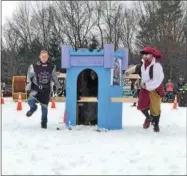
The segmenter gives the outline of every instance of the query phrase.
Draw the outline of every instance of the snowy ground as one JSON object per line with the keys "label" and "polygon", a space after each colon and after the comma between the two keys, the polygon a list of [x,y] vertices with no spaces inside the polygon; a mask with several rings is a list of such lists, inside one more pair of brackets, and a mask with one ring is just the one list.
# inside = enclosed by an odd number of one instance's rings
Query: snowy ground
{"label": "snowy ground", "polygon": [[180,108],[177,110],[172,110],[172,104],[162,104],[161,133],[154,133],[151,128],[147,130],[142,129],[142,123],[144,119],[141,113],[129,104],[124,104],[123,111],[123,130],[104,132],[99,133],[93,130],[93,127],[79,127],[70,131],[66,129],[56,131],[58,118],[63,114],[65,103],[57,103],[57,109],[53,109],[49,108],[49,121],[47,130],[40,128],[40,108],[31,118],[26,118],[25,114],[29,106],[24,103],[22,112],[16,112],[16,104],[10,99],[5,99],[5,103],[2,108],[2,174],[10,174],[14,175],[19,174],[40,175],[38,174],[47,175],[80,174],[108,174],[131,175],[135,174],[144,175],[169,174],[173,175],[186,174],[186,117],[187,115],[186,108]]}

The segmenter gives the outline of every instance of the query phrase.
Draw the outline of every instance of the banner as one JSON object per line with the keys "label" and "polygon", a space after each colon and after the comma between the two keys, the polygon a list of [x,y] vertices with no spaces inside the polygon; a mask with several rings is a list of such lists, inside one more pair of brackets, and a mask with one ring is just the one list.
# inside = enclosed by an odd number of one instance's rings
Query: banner
{"label": "banner", "polygon": [[121,64],[121,59],[115,58],[113,60],[111,72],[111,85],[114,85],[121,86],[121,66],[122,62]]}

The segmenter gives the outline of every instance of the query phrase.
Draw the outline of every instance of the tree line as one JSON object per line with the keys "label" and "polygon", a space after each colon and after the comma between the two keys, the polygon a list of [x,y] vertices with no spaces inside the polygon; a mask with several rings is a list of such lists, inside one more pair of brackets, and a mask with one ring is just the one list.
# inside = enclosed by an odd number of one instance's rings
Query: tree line
{"label": "tree line", "polygon": [[34,3],[28,2],[21,2],[12,15],[2,27],[3,34],[1,46],[2,60],[2,69],[1,80],[11,84],[12,75],[25,75],[29,64],[34,63],[38,58],[40,51],[44,48],[49,52],[50,58],[57,67],[58,71],[66,72],[60,68],[60,49],[62,45],[70,44],[74,49],[81,48],[103,48],[103,44],[113,43],[116,50],[121,47],[127,47],[129,50],[129,64],[136,64],[141,60],[139,52],[144,46],[150,45],[161,50],[164,56],[163,63],[166,79],[170,78],[177,81],[179,74],[187,75],[187,1],[135,1],[131,7],[126,6],[125,2],[115,1],[39,1]]}

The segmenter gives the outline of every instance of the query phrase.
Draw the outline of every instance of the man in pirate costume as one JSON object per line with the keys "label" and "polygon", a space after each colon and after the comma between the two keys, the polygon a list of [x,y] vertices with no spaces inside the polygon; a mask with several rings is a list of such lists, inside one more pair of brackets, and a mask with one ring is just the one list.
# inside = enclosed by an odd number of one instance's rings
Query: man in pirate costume
{"label": "man in pirate costume", "polygon": [[46,50],[42,50],[40,54],[40,60],[35,63],[36,64],[31,64],[28,69],[27,76],[27,82],[26,91],[30,93],[29,94],[28,103],[30,107],[30,109],[26,114],[27,117],[30,117],[37,109],[37,105],[35,104],[40,103],[41,105],[42,116],[41,119],[41,128],[47,128],[47,124],[48,118],[47,120],[48,108],[48,104],[50,100],[51,96],[52,88],[52,81],[58,88],[58,79],[56,73],[56,69],[54,65],[50,62],[48,60],[48,53]]}
{"label": "man in pirate costume", "polygon": [[145,47],[140,53],[142,54],[142,58],[141,63],[134,66],[130,68],[126,71],[126,74],[131,74],[135,73],[140,75],[141,77],[140,89],[139,94],[138,104],[137,108],[145,115],[145,120],[143,126],[144,130],[145,129],[149,128],[151,121],[154,127],[155,128],[153,128],[155,132],[159,132],[160,131],[159,124],[161,112],[161,97],[165,96],[165,94],[163,86],[164,74],[161,64],[157,61],[162,58],[162,57],[161,53],[157,50],[156,50],[151,47]]}

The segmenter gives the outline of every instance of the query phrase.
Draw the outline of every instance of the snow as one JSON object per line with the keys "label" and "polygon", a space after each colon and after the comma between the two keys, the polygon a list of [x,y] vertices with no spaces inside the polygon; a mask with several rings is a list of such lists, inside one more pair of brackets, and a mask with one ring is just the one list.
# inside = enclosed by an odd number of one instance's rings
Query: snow
{"label": "snow", "polygon": [[62,116],[65,107],[65,103],[56,103],[57,109],[51,109],[49,105],[49,116],[48,129],[40,129],[40,109],[30,118],[25,117],[25,114],[28,109],[27,103],[23,103],[23,111],[16,111],[16,103],[7,98],[2,106],[2,174],[21,175],[49,175],[80,174],[84,175],[89,174],[103,174],[107,175],[111,174],[124,175],[175,175],[186,174],[186,114],[187,116],[186,108],[180,108],[173,110],[171,104],[162,104],[162,115],[160,125],[161,133],[154,133],[152,127],[146,130],[141,127],[144,119],[143,115],[128,103],[124,103],[123,108],[123,129],[119,130],[104,132],[97,132],[93,130],[97,127],[91,127],[81,126],[75,127],[70,131],[62,126],[62,130],[57,131],[58,119]]}

